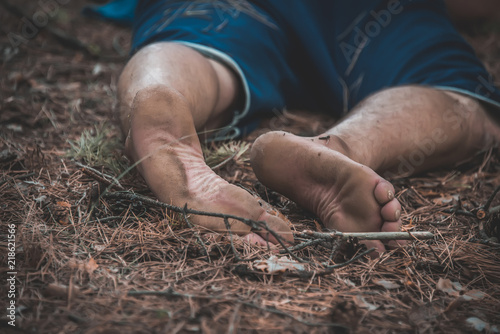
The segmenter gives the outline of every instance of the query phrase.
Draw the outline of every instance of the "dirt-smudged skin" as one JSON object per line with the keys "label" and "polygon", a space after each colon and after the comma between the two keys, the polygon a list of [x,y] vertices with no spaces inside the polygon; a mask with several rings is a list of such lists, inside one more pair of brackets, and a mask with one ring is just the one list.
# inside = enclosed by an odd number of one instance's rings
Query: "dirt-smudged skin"
{"label": "dirt-smudged skin", "polygon": [[[254,168],[262,182],[316,213],[328,227],[346,231],[399,231],[401,207],[395,198],[393,186],[374,172],[399,171],[399,159],[407,159],[420,149],[419,144],[437,129],[441,135],[431,151],[418,165],[412,166],[411,173],[417,173],[458,162],[469,157],[479,149],[489,147],[500,139],[500,127],[479,102],[468,97],[424,86],[409,85],[384,89],[369,96],[355,107],[332,128],[320,136],[330,138],[330,145],[318,137],[302,138],[282,133],[270,133],[258,139],[254,147]],[[206,211],[228,213],[256,220],[265,220],[284,236],[291,238],[291,231],[286,222],[268,215],[253,197],[241,189],[226,183],[204,165],[197,131],[211,130],[226,125],[242,96],[241,82],[229,68],[209,59],[192,49],[175,43],[162,42],[153,44],[142,49],[130,59],[120,77],[118,88],[122,123],[125,133],[130,133],[128,144],[130,155],[141,162],[139,168],[147,183],[160,200],[180,206],[186,203],[193,208]],[[210,230],[222,231],[226,229],[222,219],[194,217],[193,221]],[[242,234],[250,232],[248,226],[235,222],[233,228]],[[385,250],[381,242],[369,242],[380,251]],[[454,121],[441,115],[447,109]]]}
{"label": "dirt-smudged skin", "polygon": [[[194,129],[180,129],[188,133],[192,130],[193,134],[183,136],[179,133],[179,127],[172,128],[172,123],[165,120],[164,113],[171,110],[170,115],[182,124],[182,118],[191,118],[187,103],[182,98],[171,91],[158,87],[137,94],[132,107],[129,134],[126,145],[129,153],[134,160],[139,161],[138,167],[150,187],[157,197],[164,202],[181,207],[187,204],[189,208],[209,212],[223,213],[251,219],[264,221],[287,241],[292,242],[293,236],[287,223],[267,212],[252,195],[240,188],[230,184],[214,173],[205,163],[198,137]],[[253,234],[249,226],[239,221],[230,219],[231,231],[239,235],[247,235],[246,240],[266,246],[267,240],[276,244],[278,242],[264,230]],[[223,218],[192,215],[189,219],[209,231],[227,232]]]}
{"label": "dirt-smudged skin", "polygon": [[[318,215],[327,228],[348,232],[373,231],[399,231],[401,224],[400,218],[401,208],[399,203],[394,197],[394,187],[369,168],[353,161],[342,154],[324,146],[321,141],[316,138],[306,138],[279,131],[267,133],[258,138],[252,148],[251,160],[254,171],[261,182],[273,189],[283,194]],[[375,247],[379,251],[384,251],[384,246],[379,241],[367,242],[369,247]]]}

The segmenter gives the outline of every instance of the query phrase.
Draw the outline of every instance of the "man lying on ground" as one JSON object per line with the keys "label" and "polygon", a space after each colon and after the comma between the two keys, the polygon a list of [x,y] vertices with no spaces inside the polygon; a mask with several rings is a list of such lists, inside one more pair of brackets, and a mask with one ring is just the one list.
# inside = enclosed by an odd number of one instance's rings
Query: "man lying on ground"
{"label": "man lying on ground", "polygon": [[[327,228],[343,231],[400,231],[401,205],[395,197],[394,187],[384,177],[400,174],[410,174],[457,163],[500,141],[500,93],[471,48],[456,31],[447,17],[444,2],[434,0],[364,0],[356,1],[324,0],[173,1],[143,0],[137,7],[134,27],[133,56],[125,67],[119,81],[120,114],[123,128],[127,134],[126,148],[133,159],[140,160],[139,170],[156,196],[165,203],[207,211],[224,213],[265,221],[287,241],[294,240],[290,228],[284,221],[266,211],[259,201],[246,191],[225,181],[214,173],[204,162],[198,132],[215,137],[235,138],[254,129],[258,117],[284,108],[326,111],[340,119],[333,128],[315,137],[300,137],[284,132],[269,132],[258,138],[252,147],[251,160],[256,175],[263,184],[281,193],[318,216]],[[266,239],[277,242],[263,231],[253,231],[241,222],[231,221],[231,229],[251,242],[266,244]],[[222,219],[193,215],[192,221],[210,231],[226,231]],[[380,241],[371,241],[366,244],[382,252],[386,248]]]}

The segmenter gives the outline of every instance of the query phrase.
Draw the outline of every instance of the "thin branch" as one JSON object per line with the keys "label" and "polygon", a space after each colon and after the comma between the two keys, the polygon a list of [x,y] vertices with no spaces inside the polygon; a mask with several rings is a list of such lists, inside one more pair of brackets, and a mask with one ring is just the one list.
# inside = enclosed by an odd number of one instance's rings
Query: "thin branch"
{"label": "thin branch", "polygon": [[488,240],[490,239],[486,232],[485,233],[484,225],[484,221],[480,221],[479,223],[479,227],[478,232],[479,230],[479,236],[484,240]]}
{"label": "thin branch", "polygon": [[491,204],[496,195],[500,190],[500,186],[498,186],[493,192],[490,196],[485,204],[482,208],[483,209],[486,211],[488,211]]}
{"label": "thin branch", "polygon": [[115,186],[121,190],[124,190],[124,188],[116,178],[114,177],[101,172],[89,166],[79,163],[81,162],[75,161],[76,165],[82,168],[84,173],[92,177],[98,181],[103,183],[110,187],[111,187]]}
{"label": "thin branch", "polygon": [[430,232],[385,232],[361,232],[357,233],[351,232],[340,232],[336,231],[332,232],[319,232],[307,230],[299,234],[300,237],[308,238],[313,237],[317,239],[329,240],[336,239],[348,240],[352,238],[356,238],[360,240],[413,240],[417,239],[422,240],[429,239],[433,239],[434,235]]}
{"label": "thin branch", "polygon": [[242,304],[241,303],[237,303],[233,310],[233,313],[231,317],[229,327],[227,332],[228,334],[232,334],[234,333],[236,320],[238,319],[239,312]]}
{"label": "thin branch", "polygon": [[230,242],[231,248],[234,254],[236,262],[237,261],[241,261],[241,259],[234,245],[233,238],[233,234],[231,230],[231,226],[230,226],[228,218],[224,218],[224,222],[227,230],[230,236]]}
{"label": "thin branch", "polygon": [[477,218],[476,215],[471,212],[463,210],[458,210],[460,209],[451,208],[453,209],[448,209],[442,210],[442,212],[447,213],[459,215],[470,217]]}
{"label": "thin branch", "polygon": [[428,245],[427,243],[427,246],[431,252],[432,253],[439,264],[441,266],[442,266],[442,262],[441,260],[434,250],[429,243]]}
{"label": "thin branch", "polygon": [[[302,245],[298,245],[292,248],[287,247],[282,240],[282,237],[278,235],[275,231],[269,228],[266,222],[262,221],[256,221],[249,219],[228,214],[201,211],[187,208],[187,205],[183,208],[161,202],[141,195],[128,192],[115,192],[111,193],[107,192],[100,196],[109,199],[127,199],[131,201],[139,200],[144,204],[155,207],[159,207],[183,214],[186,219],[188,214],[191,214],[222,218],[230,234],[231,246],[237,260],[240,259],[234,245],[230,228],[229,219],[238,220],[249,226],[255,230],[260,230],[264,229],[277,239],[278,243],[283,247],[282,254],[288,254],[295,260],[301,263],[314,264],[311,262],[299,257],[291,252],[310,245],[327,241],[348,240],[352,238],[357,238],[361,240],[404,240],[427,239],[431,239],[435,236],[429,232],[376,232],[360,233],[326,232],[304,231],[297,236],[310,239],[314,237],[314,242],[307,241]],[[374,250],[372,249],[342,264],[332,266],[328,266],[322,274],[326,274],[337,268],[347,265],[351,263],[360,257]]]}
{"label": "thin branch", "polygon": [[[332,261],[334,257],[334,256],[341,244],[341,241],[339,240],[337,240],[331,243],[331,248],[330,252],[329,261]],[[328,262],[327,262],[323,264],[326,265],[327,265]]]}
{"label": "thin branch", "polygon": [[204,251],[205,254],[203,255],[207,256],[209,262],[211,262],[211,260],[207,249],[204,242],[203,241],[198,232],[197,229],[194,228],[187,215],[187,209],[188,211],[187,204],[186,204],[183,209],[183,212],[182,212],[184,219],[186,223],[193,232],[198,241],[202,247]]}
{"label": "thin branch", "polygon": [[[322,239],[313,239],[301,243],[297,245],[290,247],[289,248],[290,251],[298,251],[308,247],[311,246],[323,243],[326,241]],[[280,250],[280,254],[283,254],[288,253],[285,250]]]}
{"label": "thin branch", "polygon": [[[375,249],[376,248],[371,248],[357,255],[345,262],[339,264],[328,266],[323,274],[327,274],[328,272],[325,271],[341,268],[344,267],[352,263],[362,257],[374,251]],[[321,273],[317,273],[316,275],[320,274]]]}
{"label": "thin branch", "polygon": [[300,258],[291,252],[283,242],[283,238],[267,225],[266,221],[257,221],[233,215],[218,213],[201,211],[187,208],[185,209],[158,201],[159,200],[154,200],[145,196],[129,192],[114,192],[112,193],[106,192],[101,195],[101,197],[109,199],[127,199],[131,201],[139,200],[144,203],[151,206],[164,208],[179,213],[183,213],[214,217],[225,219],[232,219],[240,221],[255,230],[261,230],[263,229],[271,234],[291,257],[297,261],[303,263],[308,263],[309,261]]}
{"label": "thin branch", "polygon": [[[20,180],[28,178],[36,174],[33,172],[31,172],[26,174],[20,175],[19,175],[12,177],[12,180]],[[0,186],[1,186],[7,182],[9,181],[6,179],[0,181]]]}
{"label": "thin branch", "polygon": [[108,221],[120,219],[120,220],[124,218],[121,216],[110,216],[108,217],[99,218],[92,220],[86,222],[89,224],[98,222],[100,223]]}

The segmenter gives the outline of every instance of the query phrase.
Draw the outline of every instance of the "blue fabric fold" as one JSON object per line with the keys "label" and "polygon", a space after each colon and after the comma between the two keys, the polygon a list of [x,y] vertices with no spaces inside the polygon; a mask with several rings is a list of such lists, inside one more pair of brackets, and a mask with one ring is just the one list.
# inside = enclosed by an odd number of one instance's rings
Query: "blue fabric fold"
{"label": "blue fabric fold", "polygon": [[114,0],[104,5],[90,6],[85,7],[82,11],[83,15],[98,18],[120,24],[130,26],[132,26],[134,18],[135,9],[139,0]]}

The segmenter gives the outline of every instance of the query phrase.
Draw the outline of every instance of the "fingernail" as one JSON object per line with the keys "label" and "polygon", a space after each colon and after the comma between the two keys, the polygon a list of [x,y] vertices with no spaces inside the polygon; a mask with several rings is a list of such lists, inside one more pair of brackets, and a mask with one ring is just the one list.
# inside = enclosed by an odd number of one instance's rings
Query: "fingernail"
{"label": "fingernail", "polygon": [[401,212],[400,210],[396,210],[395,215],[395,221],[399,220]]}
{"label": "fingernail", "polygon": [[394,198],[394,194],[390,189],[388,192],[388,199],[391,200]]}

